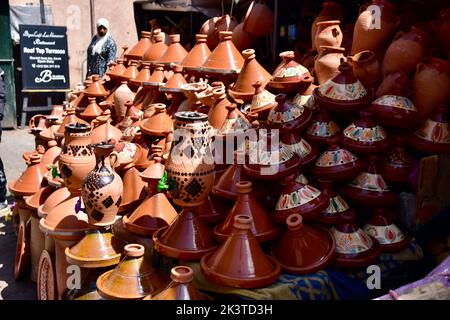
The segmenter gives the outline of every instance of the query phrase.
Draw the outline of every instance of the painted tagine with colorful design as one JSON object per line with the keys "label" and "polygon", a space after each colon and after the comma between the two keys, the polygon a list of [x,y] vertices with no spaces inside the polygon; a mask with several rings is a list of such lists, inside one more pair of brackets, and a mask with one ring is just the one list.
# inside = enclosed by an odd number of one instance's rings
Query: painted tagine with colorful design
{"label": "painted tagine with colorful design", "polygon": [[267,119],[268,127],[278,129],[289,129],[301,131],[307,127],[310,121],[312,116],[312,112],[307,108],[293,105],[287,101],[287,96],[284,94],[278,94],[275,98],[277,105],[270,111]]}
{"label": "painted tagine with colorful design", "polygon": [[305,138],[309,141],[315,143],[323,145],[327,145],[330,138],[337,135],[341,130],[338,124],[330,117],[328,112],[324,110],[320,110],[315,116],[314,114],[311,124],[308,128],[305,134]]}
{"label": "painted tagine with colorful design", "polygon": [[343,198],[333,190],[333,182],[329,180],[325,180],[319,179],[319,186],[324,194],[329,197],[329,205],[327,209],[321,212],[321,213],[316,220],[321,224],[328,226],[332,226],[338,223],[340,218],[340,215],[353,212],[353,210]]}
{"label": "painted tagine with colorful design", "polygon": [[413,127],[417,124],[419,117],[418,111],[411,100],[405,96],[387,94],[380,97],[373,101],[369,110],[371,111],[380,124],[396,128],[409,129]]}

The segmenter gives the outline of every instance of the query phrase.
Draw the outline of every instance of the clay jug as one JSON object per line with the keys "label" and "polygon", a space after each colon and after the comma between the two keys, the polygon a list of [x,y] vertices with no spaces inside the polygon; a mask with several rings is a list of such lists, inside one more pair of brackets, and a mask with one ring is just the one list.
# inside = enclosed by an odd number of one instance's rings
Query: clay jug
{"label": "clay jug", "polygon": [[263,3],[265,1],[252,1],[248,9],[243,21],[243,30],[250,33],[256,37],[261,37],[266,35],[272,32],[274,24],[274,15],[270,7]]}
{"label": "clay jug", "polygon": [[361,81],[366,88],[371,90],[375,90],[378,86],[381,80],[380,69],[380,65],[376,57],[374,52],[369,50],[365,50],[356,54],[349,59],[351,63],[353,68],[353,72],[357,79]]}
{"label": "clay jug", "polygon": [[114,141],[107,142],[94,145],[94,150],[97,156],[97,163],[95,169],[90,172],[84,180],[81,193],[88,217],[88,221],[91,225],[98,226],[107,226],[113,224],[119,209],[122,200],[123,190],[123,185],[122,180],[118,174],[113,169],[118,162],[118,153],[113,151],[114,147]]}
{"label": "clay jug", "polygon": [[447,7],[439,12],[438,19],[432,22],[432,26],[434,30],[434,32],[439,43],[446,51],[446,52],[450,52],[450,36],[449,38],[450,30],[450,7]]}
{"label": "clay jug", "polygon": [[175,116],[174,130],[172,148],[166,163],[166,170],[168,175],[169,185],[171,185],[170,193],[175,203],[185,207],[194,207],[205,201],[212,188],[214,182],[215,174],[213,158],[210,145],[212,136],[212,128],[208,120],[208,115],[197,112],[177,112]]}
{"label": "clay jug", "polygon": [[314,20],[311,26],[311,44],[314,51],[316,47],[315,42],[315,37],[317,30],[317,23],[319,22],[333,20],[342,20],[342,6],[339,2],[329,1],[324,1],[322,7],[321,11]]}
{"label": "clay jug", "polygon": [[127,80],[123,80],[122,79],[121,84],[114,94],[114,107],[116,118],[119,121],[123,119],[126,113],[127,108],[126,110],[125,103],[128,101],[133,101],[135,96],[135,95],[128,85],[128,81]]}
{"label": "clay jug", "polygon": [[419,112],[419,116],[421,119],[425,119],[431,115],[434,109],[438,107],[440,104],[449,102],[450,96],[450,65],[448,61],[433,57],[429,59],[428,63],[419,63],[416,68],[416,72],[412,82],[412,100]]}
{"label": "clay jug", "polygon": [[342,42],[343,37],[342,32],[339,26],[340,22],[339,20],[330,20],[328,21],[324,21],[316,23],[317,29],[314,42],[315,42],[316,50],[319,51],[321,46],[327,46],[340,47]]}
{"label": "clay jug", "polygon": [[395,37],[393,41],[387,49],[382,62],[382,69],[383,75],[400,70],[404,71],[407,75],[411,75],[415,70],[417,64],[421,62],[424,58],[430,42],[429,36],[425,32],[420,29],[415,27],[411,27],[410,31],[406,33],[400,31]]}
{"label": "clay jug", "polygon": [[243,51],[241,50],[252,48],[252,47],[257,39],[256,37],[249,33],[243,30],[243,23],[239,23],[233,30],[232,39],[233,44],[235,45],[238,50]]}
{"label": "clay jug", "polygon": [[322,46],[316,59],[314,66],[314,70],[315,76],[319,84],[322,84],[328,80],[332,78],[339,73],[338,67],[339,67],[341,59],[344,58],[344,53],[345,49],[340,47]]}
{"label": "clay jug", "polygon": [[390,39],[395,28],[398,24],[399,20],[395,15],[395,5],[385,0],[372,0],[372,6],[366,7],[362,7],[363,10],[360,14],[355,24],[351,54],[355,54],[364,50],[370,50],[377,52],[382,48],[386,41]]}

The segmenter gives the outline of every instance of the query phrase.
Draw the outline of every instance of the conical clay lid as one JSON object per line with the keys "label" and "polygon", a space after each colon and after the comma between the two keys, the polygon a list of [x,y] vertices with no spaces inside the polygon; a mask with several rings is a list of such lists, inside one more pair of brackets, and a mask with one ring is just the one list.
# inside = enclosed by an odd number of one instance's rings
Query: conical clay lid
{"label": "conical clay lid", "polygon": [[163,54],[159,60],[159,63],[166,65],[167,65],[171,63],[181,63],[182,61],[188,53],[180,43],[180,35],[178,34],[171,34],[173,35],[169,35],[170,41],[170,43],[167,49],[164,54]]}
{"label": "conical clay lid", "polygon": [[206,43],[207,35],[201,34],[196,34],[196,44],[189,52],[185,57],[181,63],[182,67],[186,70],[197,69],[201,67],[209,56],[211,52]]}

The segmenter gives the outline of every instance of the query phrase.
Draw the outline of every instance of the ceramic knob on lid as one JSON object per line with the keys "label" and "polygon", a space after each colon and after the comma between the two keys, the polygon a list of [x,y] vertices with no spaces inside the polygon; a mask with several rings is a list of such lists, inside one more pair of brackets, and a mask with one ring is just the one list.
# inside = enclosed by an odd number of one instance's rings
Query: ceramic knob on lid
{"label": "ceramic knob on lid", "polygon": [[276,68],[272,75],[272,78],[268,85],[280,92],[291,93],[300,91],[304,91],[313,81],[314,79],[306,68],[300,64],[295,61],[295,53],[292,51],[286,51],[279,54],[283,60],[281,64]]}
{"label": "ceramic knob on lid", "polygon": [[331,226],[335,224],[340,220],[340,216],[349,212],[353,212],[353,209],[349,207],[349,206],[345,200],[333,190],[333,181],[327,180],[319,179],[319,186],[324,194],[329,197],[329,205],[327,209],[321,212],[317,219],[320,223],[324,225]]}

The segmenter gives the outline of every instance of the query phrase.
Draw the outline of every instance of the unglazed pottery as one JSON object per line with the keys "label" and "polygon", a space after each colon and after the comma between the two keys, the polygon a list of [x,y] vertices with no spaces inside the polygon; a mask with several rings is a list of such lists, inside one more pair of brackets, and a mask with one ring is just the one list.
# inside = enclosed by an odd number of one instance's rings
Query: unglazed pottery
{"label": "unglazed pottery", "polygon": [[336,255],[333,261],[333,265],[346,268],[355,268],[364,267],[376,261],[381,252],[381,248],[378,242],[373,238],[364,232],[355,222],[355,216],[353,212],[340,215],[340,221],[336,226],[331,228],[331,232],[335,240],[336,246]]}
{"label": "unglazed pottery", "polygon": [[52,256],[47,250],[43,250],[40,257],[38,270],[37,289],[37,300],[57,300],[58,296],[57,292],[56,277],[56,272],[54,264],[54,259]]}
{"label": "unglazed pottery", "polygon": [[122,176],[123,186],[123,195],[121,205],[119,208],[119,214],[135,209],[138,205],[145,197],[147,194],[145,190],[146,185],[140,176],[139,172],[133,163],[129,168],[124,168],[125,172]]}
{"label": "unglazed pottery", "polygon": [[307,140],[314,143],[319,144],[326,145],[331,137],[335,137],[341,130],[338,124],[330,117],[328,112],[324,110],[320,110],[318,113],[313,116],[311,123],[304,135]]}
{"label": "unglazed pottery", "polygon": [[280,264],[283,269],[292,274],[307,274],[314,273],[326,267],[332,260],[335,254],[335,246],[334,239],[330,231],[321,226],[313,225],[304,225],[302,216],[298,214],[291,214],[286,220],[288,230],[271,246],[271,254]]}
{"label": "unglazed pottery", "polygon": [[143,57],[144,61],[153,63],[158,62],[166,51],[167,50],[167,46],[163,40],[163,35],[158,33],[153,38],[154,42],[145,53]]}
{"label": "unglazed pottery", "polygon": [[410,99],[404,96],[390,95],[383,95],[372,102],[370,109],[376,119],[383,125],[394,127],[394,128],[409,129],[415,126],[418,121],[418,110]]}
{"label": "unglazed pottery", "polygon": [[342,186],[338,191],[347,199],[354,203],[364,206],[380,207],[389,206],[393,206],[397,204],[399,200],[397,194],[392,191],[387,184],[377,168],[379,160],[377,156],[369,156],[369,161],[367,169],[362,172],[352,180],[345,185]]}
{"label": "unglazed pottery", "polygon": [[213,238],[212,232],[209,229],[197,216],[192,207],[186,207],[181,212],[176,219],[170,226],[161,228],[153,234],[153,239],[154,249],[161,254],[175,259],[186,260],[198,260],[205,254],[215,250],[218,247]]}
{"label": "unglazed pottery", "polygon": [[311,174],[315,177],[337,181],[342,181],[350,179],[354,177],[364,169],[365,162],[358,157],[358,156],[344,148],[340,147],[338,141],[337,136],[329,139],[329,144],[328,149],[321,154],[316,161],[314,166],[311,170]]}
{"label": "unglazed pottery", "polygon": [[214,183],[215,171],[210,144],[212,133],[212,128],[207,119],[207,115],[197,112],[180,112],[175,114],[174,133],[172,146],[169,157],[166,163],[166,169],[168,176],[168,180],[171,187],[169,191],[175,203],[182,206],[194,207],[205,201]]}
{"label": "unglazed pottery", "polygon": [[266,5],[263,1],[252,1],[250,5],[247,10],[246,14],[243,21],[243,30],[250,33],[256,37],[261,37],[266,35],[272,32],[274,24],[274,15],[270,7]]}
{"label": "unglazed pottery", "polygon": [[[58,139],[64,137],[66,125],[78,123],[88,125],[86,121],[79,118],[75,115],[76,111],[74,107],[68,107],[70,108],[66,108],[66,115],[60,124],[58,129],[53,135],[49,135],[51,139],[55,139],[55,137]],[[44,133],[45,130],[41,132]],[[43,137],[43,135],[40,136]],[[87,97],[86,100],[87,102]]]}
{"label": "unglazed pottery", "polygon": [[345,49],[341,47],[321,46],[318,55],[314,63],[314,74],[317,81],[320,85],[324,83],[335,76],[339,73],[339,68],[340,62],[344,57],[344,53]]}
{"label": "unglazed pottery", "polygon": [[332,189],[333,185],[333,181],[319,179],[319,186],[324,194],[329,197],[329,205],[327,209],[321,212],[321,213],[316,219],[320,224],[328,226],[332,226],[338,223],[341,214],[353,213],[353,209],[349,207],[346,201]]}
{"label": "unglazed pottery", "polygon": [[294,60],[295,56],[294,51],[286,51],[279,54],[279,56],[283,59],[282,61],[275,70],[272,75],[272,79],[269,83],[270,87],[275,89],[280,92],[290,93],[295,92],[301,91],[305,89],[312,83],[314,79],[306,68]]}
{"label": "unglazed pottery", "polygon": [[206,43],[207,39],[207,35],[201,34],[196,34],[196,43],[193,47],[180,63],[185,71],[198,70],[203,64],[209,56],[211,52]]}
{"label": "unglazed pottery", "polygon": [[28,166],[26,170],[22,173],[18,180],[9,182],[8,189],[16,196],[28,196],[38,192],[40,188],[47,170],[41,165],[42,155],[35,152],[30,155],[28,160],[26,161]]}
{"label": "unglazed pottery", "polygon": [[284,184],[284,187],[278,199],[271,216],[274,222],[281,224],[285,223],[287,217],[291,214],[300,214],[305,221],[314,219],[316,217],[329,206],[329,198],[319,190],[311,185],[305,185],[297,181],[296,180],[296,174],[291,174],[283,180]]}
{"label": "unglazed pottery", "polygon": [[152,136],[165,136],[173,131],[173,125],[172,121],[170,117],[166,111],[166,106],[163,104],[155,104],[154,109],[155,111],[152,116],[141,121],[140,128],[141,132],[145,135]]}
{"label": "unglazed pottery", "polygon": [[352,112],[360,110],[370,103],[371,95],[365,88],[361,82],[353,76],[352,67],[346,62],[342,61],[339,67],[339,74],[328,80],[319,87],[314,90],[314,98],[316,103],[322,108],[330,111],[341,112]]}
{"label": "unglazed pottery", "polygon": [[126,111],[125,103],[129,101],[133,101],[135,96],[134,92],[128,87],[128,81],[124,80],[122,80],[120,85],[116,90],[114,94],[114,99],[115,113],[116,117],[120,120],[124,118]]}
{"label": "unglazed pottery", "polygon": [[392,141],[391,137],[387,135],[386,131],[382,127],[372,120],[373,116],[371,112],[361,111],[360,114],[361,118],[353,122],[343,130],[340,136],[340,141],[343,146],[354,152],[368,154],[381,153],[386,151],[390,146]]}
{"label": "unglazed pottery", "polygon": [[[214,103],[208,112],[208,120],[211,126],[215,129],[221,129],[224,125],[229,113],[228,107],[231,106],[231,102],[227,98],[224,88],[216,88],[212,90],[212,95],[214,99]],[[236,113],[245,121],[247,121],[243,115],[240,111],[236,109]]]}
{"label": "unglazed pottery", "polygon": [[111,118],[111,114],[110,110],[105,110],[102,115],[96,118],[96,126],[92,129],[91,138],[91,144],[95,144],[100,143],[111,140],[117,141],[121,140],[122,136],[122,131],[116,127],[111,124],[112,119]]}
{"label": "unglazed pottery", "polygon": [[236,202],[224,221],[224,222],[215,227],[214,232],[215,238],[222,242],[226,240],[230,236],[233,231],[234,217],[238,215],[243,215],[252,217],[251,230],[255,238],[260,242],[272,240],[276,238],[280,233],[280,229],[271,222],[269,214],[265,210],[252,195],[252,183],[249,181],[241,181],[236,183],[236,188],[239,195]]}
{"label": "unglazed pottery", "polygon": [[366,233],[376,239],[380,243],[382,251],[391,252],[400,251],[407,247],[410,243],[411,239],[404,234],[389,218],[389,212],[384,208],[377,208],[373,210],[373,214],[371,218],[368,222],[363,228]]}
{"label": "unglazed pottery", "polygon": [[311,28],[311,40],[312,48],[316,50],[315,37],[317,30],[317,23],[323,21],[336,20],[340,20],[342,17],[342,6],[339,2],[331,1],[324,1],[322,5],[322,9],[316,17],[312,23]]}
{"label": "unglazed pottery", "polygon": [[275,98],[277,104],[269,113],[267,120],[268,126],[275,129],[296,130],[300,132],[305,129],[308,125],[312,117],[312,112],[307,108],[293,105],[287,102],[287,98],[286,94],[278,94]]}
{"label": "unglazed pottery", "polygon": [[237,49],[243,51],[241,50],[252,48],[254,43],[258,39],[254,35],[243,30],[243,24],[242,22],[236,26],[233,30],[232,39],[233,44],[235,45]]}
{"label": "unglazed pottery", "polygon": [[359,52],[353,56],[348,57],[352,65],[353,71],[356,78],[362,82],[362,83],[367,89],[374,90],[377,88],[381,81],[381,73],[380,64],[376,58],[376,56],[374,52],[370,50],[365,50],[360,52]]}
{"label": "unglazed pottery", "polygon": [[141,31],[140,38],[139,42],[132,47],[128,50],[127,51],[125,55],[125,58],[129,60],[133,59],[136,60],[142,60],[145,53],[152,44],[150,39],[151,35],[151,32],[147,31]]}
{"label": "unglazed pottery", "polygon": [[96,284],[99,295],[105,299],[134,300],[141,299],[148,295],[156,294],[163,290],[166,286],[168,281],[159,271],[153,269],[149,263],[144,259],[144,246],[137,244],[127,244],[124,249],[124,256],[118,266],[113,270],[108,271],[100,276],[97,280]]}
{"label": "unglazed pottery", "polygon": [[91,225],[98,226],[107,226],[113,224],[119,209],[122,200],[123,190],[123,185],[122,180],[119,175],[115,172],[114,168],[118,161],[118,154],[113,151],[115,145],[109,142],[102,143],[93,145],[97,158],[97,162],[96,167],[92,171],[88,173],[83,182],[81,193],[88,217],[88,221]]}
{"label": "unglazed pottery", "polygon": [[124,65],[124,59],[118,58],[120,59],[117,59],[113,68],[106,72],[107,75],[113,80],[120,80],[121,77],[124,72],[125,72],[126,68]]}
{"label": "unglazed pottery", "polygon": [[409,143],[413,148],[425,153],[432,154],[446,154],[450,153],[450,133],[448,115],[448,106],[444,105],[441,105],[434,111],[433,115],[422,124],[409,138]]}
{"label": "unglazed pottery", "polygon": [[84,109],[82,113],[80,113],[80,117],[89,122],[93,120],[98,116],[102,114],[103,110],[100,108],[96,102],[96,98],[94,97],[89,97],[88,100],[89,101],[88,105],[85,110]]}
{"label": "unglazed pottery", "polygon": [[343,36],[342,32],[339,26],[340,22],[339,20],[329,20],[316,23],[316,31],[314,36],[315,50],[320,51],[320,46],[325,46],[340,47],[342,42]]}
{"label": "unglazed pottery", "polygon": [[[125,71],[121,76],[121,80],[125,80],[130,81],[129,83],[131,84],[131,80],[135,80],[138,75],[139,72],[137,66],[137,61],[135,60],[129,60],[128,65],[129,65]],[[132,88],[135,89],[137,88]]]}
{"label": "unglazed pottery", "polygon": [[281,272],[281,268],[278,262],[270,256],[266,256],[251,231],[251,222],[252,218],[244,215],[237,215],[234,219],[234,228],[232,233],[224,243],[214,252],[209,253],[202,257],[200,265],[202,272],[208,280],[217,284],[231,287],[244,288],[258,288],[267,286],[271,284],[277,279]]}
{"label": "unglazed pottery", "polygon": [[100,80],[99,75],[93,75],[92,78],[92,83],[84,90],[84,94],[88,97],[98,97],[100,98],[108,96],[109,94],[105,89]]}
{"label": "unglazed pottery", "polygon": [[170,43],[167,49],[164,54],[160,57],[158,62],[165,65],[168,65],[172,63],[180,63],[185,57],[188,53],[180,43],[180,35],[178,34],[171,34],[170,36],[169,34],[170,42]]}
{"label": "unglazed pottery", "polygon": [[401,70],[393,72],[384,75],[383,79],[376,92],[376,96],[379,97],[386,95],[392,95],[401,96],[405,97],[410,95],[411,91],[411,87],[412,83],[408,76]]}

